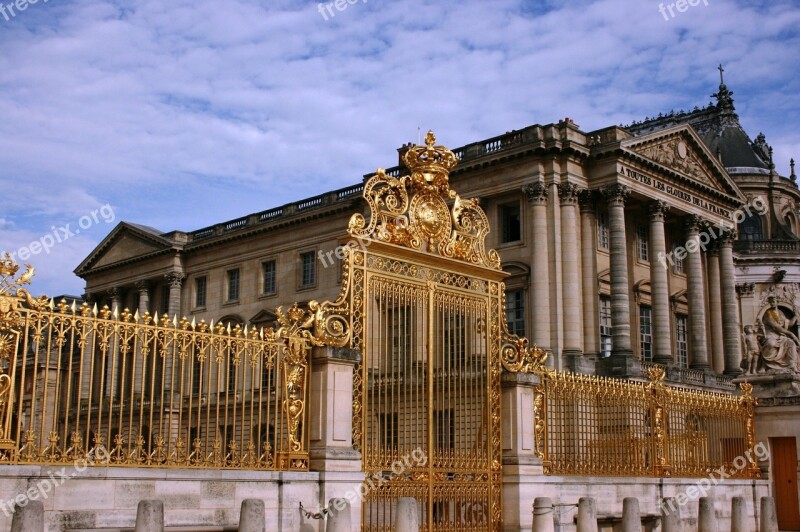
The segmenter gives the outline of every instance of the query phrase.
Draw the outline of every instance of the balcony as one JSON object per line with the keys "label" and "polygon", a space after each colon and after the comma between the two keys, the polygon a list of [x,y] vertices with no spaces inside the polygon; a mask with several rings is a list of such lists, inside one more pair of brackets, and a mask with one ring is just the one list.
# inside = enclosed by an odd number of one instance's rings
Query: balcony
{"label": "balcony", "polygon": [[800,253],[800,240],[739,240],[734,243],[734,251],[741,254],[796,254]]}

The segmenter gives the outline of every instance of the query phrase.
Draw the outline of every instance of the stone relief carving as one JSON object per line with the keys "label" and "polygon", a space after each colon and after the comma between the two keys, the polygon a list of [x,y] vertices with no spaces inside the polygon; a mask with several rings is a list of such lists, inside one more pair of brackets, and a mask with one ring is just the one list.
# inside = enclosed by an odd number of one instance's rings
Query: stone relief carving
{"label": "stone relief carving", "polygon": [[800,373],[800,340],[792,329],[796,330],[797,316],[790,316],[790,312],[779,306],[779,298],[774,295],[768,295],[766,301],[769,306],[763,314],[757,326],[748,325],[744,327],[742,337],[745,349],[743,355],[741,366],[748,374],[793,372]]}
{"label": "stone relief carving", "polygon": [[642,147],[637,150],[640,154],[661,164],[667,167],[675,169],[707,185],[714,185],[709,177],[703,170],[703,165],[699,163],[696,155],[691,149],[686,142],[680,139],[674,139],[665,143],[651,145]]}

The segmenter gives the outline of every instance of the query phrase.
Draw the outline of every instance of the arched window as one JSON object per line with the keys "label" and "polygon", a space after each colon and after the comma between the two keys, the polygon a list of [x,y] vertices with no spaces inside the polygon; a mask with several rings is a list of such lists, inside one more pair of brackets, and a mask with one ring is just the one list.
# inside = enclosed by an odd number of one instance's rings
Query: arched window
{"label": "arched window", "polygon": [[739,225],[739,238],[742,240],[748,240],[753,241],[762,239],[761,223],[758,216],[752,215],[754,216],[747,216]]}

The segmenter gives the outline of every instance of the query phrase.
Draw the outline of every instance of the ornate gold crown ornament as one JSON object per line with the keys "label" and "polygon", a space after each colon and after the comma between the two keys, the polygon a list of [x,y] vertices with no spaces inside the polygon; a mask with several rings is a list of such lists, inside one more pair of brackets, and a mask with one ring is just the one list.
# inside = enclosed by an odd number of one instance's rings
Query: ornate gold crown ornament
{"label": "ornate gold crown ornament", "polygon": [[444,146],[437,145],[433,131],[426,134],[426,145],[410,147],[403,156],[404,163],[411,172],[410,176],[394,177],[387,175],[381,167],[366,183],[363,195],[371,210],[369,223],[362,214],[353,214],[347,231],[355,238],[379,241],[439,255],[496,270],[501,270],[499,254],[494,250],[486,250],[485,239],[490,230],[488,220],[477,199],[462,199],[449,186],[449,172],[459,163],[455,154]]}
{"label": "ornate gold crown ornament", "polygon": [[0,260],[0,330],[7,330],[14,327],[19,320],[18,305],[22,302],[27,303],[33,310],[42,310],[48,306],[48,299],[45,295],[35,298],[22,286],[30,284],[36,270],[29,264],[25,264],[26,271],[15,278],[20,266],[12,258],[6,251]]}
{"label": "ornate gold crown ornament", "polygon": [[403,155],[403,161],[407,168],[412,171],[411,177],[414,190],[424,189],[426,185],[432,185],[434,189],[445,195],[453,195],[455,193],[449,189],[449,172],[458,165],[458,160],[454,153],[445,147],[435,145],[436,139],[433,131],[428,131],[425,138],[426,146],[415,146],[407,150]]}

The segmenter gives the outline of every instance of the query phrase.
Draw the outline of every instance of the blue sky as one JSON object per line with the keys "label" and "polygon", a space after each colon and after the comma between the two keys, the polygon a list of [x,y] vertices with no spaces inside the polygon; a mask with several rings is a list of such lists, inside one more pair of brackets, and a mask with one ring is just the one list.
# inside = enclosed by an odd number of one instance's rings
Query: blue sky
{"label": "blue sky", "polygon": [[649,0],[558,1],[358,1],[323,17],[316,2],[233,0],[39,1],[20,12],[0,14],[0,171],[4,192],[0,198],[0,250],[15,251],[51,233],[64,240],[29,258],[39,272],[31,290],[36,294],[83,293],[83,282],[71,272],[121,219],[163,229],[191,230],[358,182],[363,174],[396,164],[396,148],[430,128],[443,144],[454,147],[536,123],[547,124],[569,116],[585,131],[708,103],[720,80],[716,66],[723,62],[741,121],[752,138],[763,130],[774,149],[778,172],[788,176],[790,156],[800,159],[800,8],[796,0],[752,1],[700,0],[697,6],[661,15],[658,2]]}

